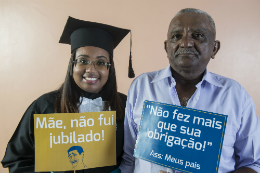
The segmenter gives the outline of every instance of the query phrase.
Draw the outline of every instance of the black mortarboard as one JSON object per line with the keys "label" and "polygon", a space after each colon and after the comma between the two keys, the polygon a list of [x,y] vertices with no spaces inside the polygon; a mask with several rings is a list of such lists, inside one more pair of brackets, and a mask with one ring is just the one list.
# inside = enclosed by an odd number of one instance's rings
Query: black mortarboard
{"label": "black mortarboard", "polygon": [[[116,47],[127,34],[132,31],[129,30],[116,27],[104,24],[81,20],[70,17],[69,17],[65,26],[59,42],[60,43],[70,44],[71,46],[71,52],[78,48],[86,46],[93,46],[101,48],[107,51],[112,55],[113,55],[113,51]],[[132,68],[131,53],[131,44],[130,46],[129,69],[129,75],[128,73],[129,78],[133,78],[135,76],[134,72]]]}

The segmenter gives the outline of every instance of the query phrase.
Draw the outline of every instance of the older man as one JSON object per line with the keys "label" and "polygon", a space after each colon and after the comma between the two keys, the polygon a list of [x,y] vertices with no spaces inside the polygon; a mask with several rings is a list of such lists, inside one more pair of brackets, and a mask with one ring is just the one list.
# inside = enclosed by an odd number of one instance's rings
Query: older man
{"label": "older man", "polygon": [[[232,172],[238,173],[242,172],[251,173],[260,172],[260,127],[259,120],[255,111],[255,106],[252,99],[240,84],[235,81],[225,77],[209,72],[206,68],[209,61],[214,58],[220,47],[220,42],[215,39],[216,34],[214,21],[208,14],[200,10],[187,8],[180,11],[171,21],[165,43],[165,48],[170,65],[165,69],[153,72],[143,74],[134,80],[129,90],[126,108],[125,127],[125,152],[123,158],[123,162],[120,167],[122,173],[147,173],[157,173],[161,170],[166,171],[167,169],[161,166],[133,157],[133,154],[142,112],[142,108],[144,100],[154,101],[182,106],[228,115],[228,119],[226,129],[219,166],[219,172],[223,173]],[[170,172],[178,172],[171,169]]]}

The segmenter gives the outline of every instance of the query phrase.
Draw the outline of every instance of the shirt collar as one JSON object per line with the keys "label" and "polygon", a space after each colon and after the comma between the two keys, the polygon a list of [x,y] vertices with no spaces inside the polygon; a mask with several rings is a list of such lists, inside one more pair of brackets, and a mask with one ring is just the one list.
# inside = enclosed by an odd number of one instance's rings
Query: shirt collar
{"label": "shirt collar", "polygon": [[207,70],[207,67],[204,73],[203,80],[202,78],[201,84],[203,81],[207,81],[209,83],[218,87],[223,87],[223,85],[218,81],[214,75]]}
{"label": "shirt collar", "polygon": [[170,68],[170,64],[164,69],[160,70],[152,81],[151,83],[153,83],[161,80],[165,78],[171,77],[172,75]]}
{"label": "shirt collar", "polygon": [[[214,75],[207,70],[207,67],[206,69],[203,76],[202,81],[197,84],[196,87],[197,87],[203,83],[203,81],[207,81],[209,83],[218,87],[223,87],[223,85],[216,79]],[[172,78],[172,76],[170,64],[164,69],[160,70],[152,81],[151,83],[153,83],[161,80],[165,78],[171,78],[173,79],[173,82],[175,82],[174,78]]]}

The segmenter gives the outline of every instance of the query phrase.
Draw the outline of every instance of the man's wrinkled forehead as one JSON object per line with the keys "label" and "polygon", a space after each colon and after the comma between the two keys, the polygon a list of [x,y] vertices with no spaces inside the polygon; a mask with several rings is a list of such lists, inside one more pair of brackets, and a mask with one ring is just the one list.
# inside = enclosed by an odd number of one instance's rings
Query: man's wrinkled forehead
{"label": "man's wrinkled forehead", "polygon": [[176,32],[183,32],[184,28],[185,27],[189,28],[192,31],[198,31],[200,30],[205,32],[205,30],[209,30],[211,31],[209,20],[206,16],[202,14],[190,13],[183,13],[174,17],[171,21],[170,26],[169,24],[168,36]]}

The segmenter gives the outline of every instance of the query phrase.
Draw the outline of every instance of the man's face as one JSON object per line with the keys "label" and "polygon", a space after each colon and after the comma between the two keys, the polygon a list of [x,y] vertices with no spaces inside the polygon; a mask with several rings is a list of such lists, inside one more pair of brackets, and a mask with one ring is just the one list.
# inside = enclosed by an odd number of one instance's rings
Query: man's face
{"label": "man's face", "polygon": [[82,154],[80,155],[77,150],[72,150],[74,151],[70,151],[68,155],[68,156],[73,167],[75,167],[80,164],[82,163],[84,155],[84,152],[80,153]]}
{"label": "man's face", "polygon": [[217,52],[219,48],[219,42],[214,40],[212,30],[209,23],[209,19],[205,16],[200,14],[185,14],[185,13],[177,16],[172,20],[169,29],[166,42],[165,40],[165,48],[167,52],[167,56],[172,69],[181,77],[185,79],[194,79],[201,75],[205,70],[210,58],[214,58],[214,56]]}

